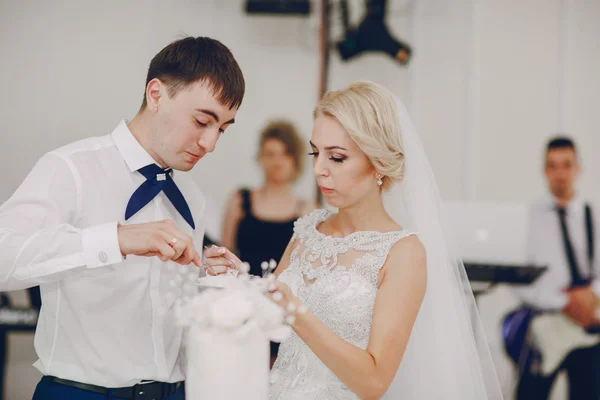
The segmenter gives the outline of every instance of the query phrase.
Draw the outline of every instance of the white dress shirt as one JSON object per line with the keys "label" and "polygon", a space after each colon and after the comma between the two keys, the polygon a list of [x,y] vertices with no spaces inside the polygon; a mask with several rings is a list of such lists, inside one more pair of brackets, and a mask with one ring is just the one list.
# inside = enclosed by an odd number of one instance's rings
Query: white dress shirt
{"label": "white dress shirt", "polygon": [[[544,310],[560,310],[568,303],[568,296],[564,291],[569,288],[571,281],[571,275],[562,235],[555,198],[548,196],[531,205],[529,221],[528,256],[531,263],[549,267],[533,284],[521,287],[515,287],[515,292],[525,303]],[[580,198],[576,197],[568,203],[566,210],[566,223],[571,243],[573,247],[579,273],[584,278],[589,277],[590,269],[585,218],[585,202]],[[594,268],[596,278],[592,283],[592,287],[596,295],[600,297],[600,248],[598,216],[598,211],[592,207],[593,225],[595,229],[595,250],[596,254]]]}
{"label": "white dress shirt", "polygon": [[132,135],[123,120],[110,135],[85,139],[65,146],[43,156],[11,198],[0,209],[0,291],[14,290],[41,285],[42,307],[35,336],[35,348],[39,359],[34,365],[42,374],[105,387],[121,387],[133,385],[143,380],[174,382],[184,380],[180,356],[182,329],[177,326],[172,308],[175,293],[181,294],[184,282],[179,274],[186,273],[189,280],[198,275],[198,269],[192,266],[180,267],[171,262],[164,263],[155,257],[122,256],[118,245],[117,222],[123,225],[170,219],[183,231],[193,237],[197,250],[201,251],[204,229],[199,226],[204,208],[204,197],[195,183],[185,173],[174,171],[173,178],[188,203],[196,224],[195,232],[180,215],[163,192],[130,219],[124,222],[125,209],[131,195],[146,179],[136,170],[155,162]]}

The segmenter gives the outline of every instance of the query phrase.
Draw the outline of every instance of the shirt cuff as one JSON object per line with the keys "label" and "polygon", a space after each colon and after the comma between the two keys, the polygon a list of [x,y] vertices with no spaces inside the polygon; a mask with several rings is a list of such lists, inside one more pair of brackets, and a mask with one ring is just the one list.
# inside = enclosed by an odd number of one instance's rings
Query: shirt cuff
{"label": "shirt cuff", "polygon": [[118,240],[117,221],[109,223],[95,226],[83,229],[82,234],[83,255],[88,268],[93,268],[110,265],[122,262],[124,258],[121,252]]}
{"label": "shirt cuff", "polygon": [[566,293],[561,293],[560,295],[556,297],[554,301],[556,303],[552,304],[552,309],[558,310],[562,310],[568,303],[569,301],[569,297]]}
{"label": "shirt cuff", "polygon": [[596,280],[593,280],[591,287],[596,297],[600,299],[600,280],[598,279],[594,279]]}

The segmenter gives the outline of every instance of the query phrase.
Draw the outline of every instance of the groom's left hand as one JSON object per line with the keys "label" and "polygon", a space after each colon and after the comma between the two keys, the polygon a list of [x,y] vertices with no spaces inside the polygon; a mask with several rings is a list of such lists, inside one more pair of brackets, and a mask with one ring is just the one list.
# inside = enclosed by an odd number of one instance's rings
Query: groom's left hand
{"label": "groom's left hand", "polygon": [[205,248],[204,253],[205,259],[204,263],[209,265],[212,268],[207,268],[206,272],[210,275],[218,275],[226,273],[230,269],[235,269],[240,271],[242,263],[240,259],[228,249],[224,247],[214,246]]}

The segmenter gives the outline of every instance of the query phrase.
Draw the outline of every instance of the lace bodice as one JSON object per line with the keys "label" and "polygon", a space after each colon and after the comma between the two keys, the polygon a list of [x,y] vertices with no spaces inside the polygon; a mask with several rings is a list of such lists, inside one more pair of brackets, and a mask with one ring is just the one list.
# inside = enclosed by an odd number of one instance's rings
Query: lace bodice
{"label": "lace bodice", "polygon": [[[377,292],[378,275],[390,249],[398,240],[411,234],[405,231],[381,232],[356,232],[341,238],[324,235],[316,227],[332,213],[326,210],[316,210],[295,222],[293,241],[294,245],[289,266],[278,278],[288,285],[295,295],[322,321],[338,336],[362,349],[366,349],[369,338],[374,304]],[[294,332],[281,346],[270,376],[271,387],[270,400],[303,400],[358,399],[322,362]]]}

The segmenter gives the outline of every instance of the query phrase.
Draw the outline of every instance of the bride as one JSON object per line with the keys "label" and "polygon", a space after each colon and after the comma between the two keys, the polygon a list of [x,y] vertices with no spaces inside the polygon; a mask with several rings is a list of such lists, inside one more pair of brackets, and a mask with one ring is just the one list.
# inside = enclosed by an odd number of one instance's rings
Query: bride
{"label": "bride", "polygon": [[[291,315],[292,336],[283,342],[271,373],[270,399],[400,399],[419,400],[436,399],[469,400],[501,399],[502,395],[463,266],[446,241],[442,208],[434,177],[408,114],[400,102],[385,88],[370,82],[357,82],[343,90],[328,92],[316,107],[311,142],[314,174],[326,201],[339,211],[316,210],[296,222],[293,237],[275,272],[278,278],[271,297]],[[214,267],[227,265],[229,259],[239,266],[241,261],[225,248],[206,250],[207,262]]]}

